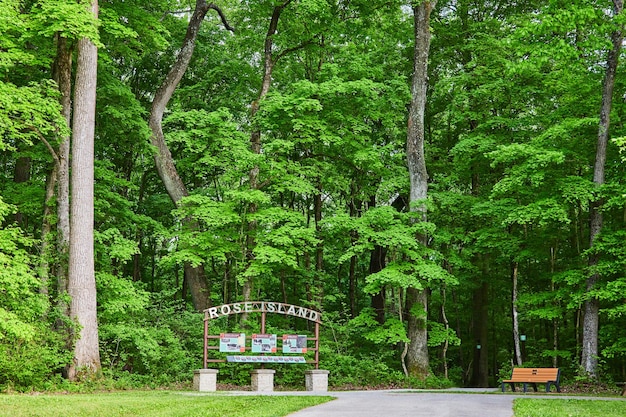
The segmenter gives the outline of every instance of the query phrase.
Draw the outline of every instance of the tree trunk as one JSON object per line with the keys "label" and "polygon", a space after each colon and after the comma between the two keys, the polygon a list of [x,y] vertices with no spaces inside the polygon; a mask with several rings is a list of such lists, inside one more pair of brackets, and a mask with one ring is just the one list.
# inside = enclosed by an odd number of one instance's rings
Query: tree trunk
{"label": "tree trunk", "polygon": [[[370,254],[369,273],[370,275],[382,271],[386,265],[386,257],[387,249],[384,247],[376,244]],[[385,320],[385,288],[383,287],[379,292],[371,296],[371,306],[373,307],[376,314],[376,319],[379,324],[384,324]],[[370,209],[376,206],[376,197],[371,195],[369,205]]]}
{"label": "tree trunk", "polygon": [[[594,184],[599,188],[604,184],[605,176],[606,151],[610,125],[610,114],[617,67],[623,40],[621,28],[612,33],[612,48],[608,53],[606,70],[603,85],[602,100],[600,112],[600,121],[597,139],[597,146],[593,180]],[[583,334],[581,367],[590,378],[597,379],[598,363],[599,299],[589,295],[584,305]],[[603,222],[602,208],[603,202],[599,197],[590,205],[590,247],[592,248],[601,230]],[[598,263],[598,255],[593,254],[589,260],[590,274],[587,279],[586,286],[587,293],[591,293],[594,289],[599,278],[599,274],[593,270]],[[623,9],[623,0],[613,0],[615,16],[621,14]]]}
{"label": "tree trunk", "polygon": [[[414,19],[414,34],[415,38],[413,72],[407,134],[407,157],[410,180],[410,210],[420,213],[419,221],[426,221],[426,207],[424,202],[427,197],[428,179],[424,155],[425,125],[424,121],[428,80],[428,63],[430,44],[430,14],[437,1],[423,1],[413,7]],[[427,297],[426,292],[417,286],[407,289],[408,333],[410,340],[407,355],[407,367],[410,375],[424,379],[429,373],[429,365],[427,341],[426,315],[427,309]],[[419,240],[426,245],[426,236],[419,236]]]}
{"label": "tree trunk", "polygon": [[[51,176],[51,180],[55,179],[56,185],[57,240],[56,244],[58,257],[55,268],[57,291],[57,307],[62,317],[69,317],[69,307],[65,300],[68,289],[68,266],[70,235],[70,174],[69,170],[70,158],[70,136],[66,136],[61,139],[58,150],[56,165]],[[53,78],[57,83],[60,93],[60,101],[62,108],[62,114],[69,128],[71,127],[72,109],[71,95],[72,91],[72,49],[68,44],[67,39],[61,36],[57,36],[57,54],[53,69]],[[60,319],[56,327],[64,328]]]}
{"label": "tree trunk", "polygon": [[[556,294],[556,287],[555,283],[554,278],[556,259],[556,254],[557,252],[556,247],[552,246],[550,249],[550,270],[552,278],[551,281],[551,293]],[[559,323],[557,318],[553,318],[552,322],[553,340],[553,349],[555,353],[558,351],[559,344],[558,331],[558,323]],[[554,355],[552,359],[552,365],[554,368],[558,367],[558,356]],[[559,302],[555,300],[555,304]]]}
{"label": "tree trunk", "polygon": [[324,293],[323,266],[324,254],[324,240],[322,236],[321,219],[322,221],[322,187],[321,182],[318,182],[318,193],[315,194],[314,199],[314,204],[316,236],[319,240],[318,244],[316,246],[315,278],[316,303],[319,309],[323,303]]}
{"label": "tree trunk", "polygon": [[441,307],[441,317],[444,324],[444,328],[446,333],[446,337],[442,349],[442,358],[444,374],[444,378],[448,380],[448,372],[447,353],[449,346],[449,340],[448,336],[449,328],[449,322],[447,318],[446,311],[446,289],[445,284],[440,290],[442,302]]}
{"label": "tree trunk", "polygon": [[[273,55],[273,38],[277,31],[278,27],[278,23],[283,10],[293,0],[287,0],[282,3],[274,7],[267,33],[264,42],[264,64],[262,82],[258,97],[251,105],[251,119],[253,120],[260,107],[260,103],[266,96],[271,88],[272,74],[275,63],[275,59]],[[245,258],[248,265],[254,260],[254,256],[253,252],[256,245],[256,239],[253,237],[257,227],[257,221],[250,221],[247,225],[247,232]],[[261,154],[262,146],[260,129],[254,127],[250,136],[250,148],[254,154]],[[258,165],[252,168],[248,173],[249,183],[250,190],[260,190],[259,179],[260,170]],[[253,277],[246,277],[243,286],[242,290],[244,301],[250,301],[253,289]],[[253,214],[258,211],[258,207],[256,203],[250,203],[247,210],[248,214]],[[243,323],[247,320],[249,314],[245,313],[240,316]]]}
{"label": "tree trunk", "polygon": [[520,345],[520,340],[519,325],[517,305],[518,291],[518,263],[513,261],[511,274],[512,276],[512,301],[511,306],[512,310],[513,328],[514,352],[515,362],[517,366],[522,366],[523,360]]}
{"label": "tree trunk", "polygon": [[409,375],[417,378],[424,379],[429,375],[430,370],[427,341],[427,293],[425,289],[420,290],[410,287],[406,291],[407,321],[407,336],[410,340],[406,356],[407,368]]}
{"label": "tree trunk", "polygon": [[[16,163],[14,171],[14,176],[13,180],[16,184],[21,183],[27,182],[30,180],[31,164],[31,157],[19,157]],[[24,231],[28,226],[28,219],[26,215],[20,211],[15,214],[15,221]]]}
{"label": "tree trunk", "polygon": [[[84,38],[78,41],[78,55],[74,99],[72,169],[72,188],[69,260],[69,293],[71,297],[70,312],[71,316],[76,322],[78,334],[75,339],[74,356],[68,372],[69,380],[96,375],[101,369],[98,336],[96,288],[94,265],[94,143],[97,67],[97,48],[89,39]],[[98,1],[92,0],[91,9],[96,19],[98,15]]]}
{"label": "tree trunk", "polygon": [[[370,252],[369,274],[373,274],[382,271],[386,265],[385,261],[387,249],[379,245],[375,245],[374,249]],[[385,290],[383,286],[381,291],[371,296],[371,304],[376,314],[376,319],[379,324],[384,324],[385,320]]]}
{"label": "tree trunk", "polygon": [[473,387],[488,387],[488,326],[487,324],[489,319],[488,314],[489,287],[487,283],[483,282],[480,287],[474,291],[473,302],[473,335],[475,340],[473,366],[472,375],[470,385]]}
{"label": "tree trunk", "polygon": [[[179,176],[170,151],[166,144],[162,128],[162,119],[167,105],[184,74],[192,57],[199,29],[206,14],[212,8],[219,13],[223,23],[227,29],[232,30],[226,21],[220,9],[213,4],[209,4],[204,0],[197,0],[194,12],[190,19],[184,41],[176,61],[164,81],[155,94],[152,104],[149,121],[149,125],[152,131],[151,142],[156,149],[154,157],[157,171],[172,201],[177,205],[182,198],[188,195],[186,187]],[[196,310],[202,311],[210,306],[210,291],[207,279],[202,266],[194,267],[189,264],[185,264],[185,279],[191,292],[193,305]],[[192,219],[183,219],[184,224],[193,230],[196,226]]]}

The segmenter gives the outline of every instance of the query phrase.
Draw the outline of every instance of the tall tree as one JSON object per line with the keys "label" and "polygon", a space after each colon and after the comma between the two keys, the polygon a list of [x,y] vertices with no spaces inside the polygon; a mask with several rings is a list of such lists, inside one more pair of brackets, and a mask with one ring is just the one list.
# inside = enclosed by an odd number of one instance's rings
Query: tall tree
{"label": "tall tree", "polygon": [[[84,37],[78,41],[73,120],[72,172],[71,176],[70,233],[68,291],[71,298],[70,307],[70,314],[78,326],[73,360],[69,367],[68,376],[70,380],[97,374],[101,370],[98,333],[96,289],[94,262],[94,149],[96,92],[98,53],[94,40]],[[93,24],[97,26],[98,12],[98,0],[92,0],[90,7],[93,18]]]}
{"label": "tall tree", "polygon": [[[178,206],[181,199],[189,195],[186,187],[179,175],[170,151],[166,143],[162,127],[163,115],[170,100],[185,72],[192,57],[201,23],[209,10],[213,9],[218,12],[226,28],[232,30],[221,10],[214,3],[208,3],[204,0],[197,0],[194,11],[190,19],[184,41],[174,64],[156,93],[153,100],[149,118],[149,125],[152,131],[151,141],[156,150],[154,157],[158,173],[172,201]],[[204,269],[202,265],[193,265],[189,262],[185,262],[184,269],[185,281],[191,293],[195,309],[201,311],[209,307],[210,303],[210,290]],[[188,227],[195,228],[192,218],[184,220]]]}
{"label": "tall tree", "polygon": [[[615,23],[619,26],[611,34],[612,48],[608,52],[605,74],[603,84],[596,152],[593,176],[593,182],[599,189],[605,182],[605,175],[606,155],[610,124],[610,117],[613,93],[619,57],[623,42],[622,23]],[[587,375],[593,379],[597,379],[598,365],[598,345],[599,311],[600,304],[598,298],[592,294],[599,278],[599,273],[596,269],[599,259],[597,254],[592,254],[589,260],[590,272],[586,282],[587,296],[584,307],[583,334],[581,365]],[[603,225],[602,198],[596,196],[590,207],[590,247],[593,252],[596,241]],[[622,14],[623,10],[623,0],[613,0],[613,8],[614,18]]]}
{"label": "tall tree", "polygon": [[[428,76],[428,63],[431,37],[430,28],[430,15],[437,2],[433,1],[420,1],[413,5],[414,25],[414,42],[413,71],[411,89],[411,101],[409,110],[407,134],[407,156],[410,181],[410,210],[417,213],[414,221],[426,221],[426,206],[425,201],[427,197],[428,181],[424,150],[425,134],[425,113],[427,96]],[[417,283],[407,289],[408,330],[407,335],[410,341],[407,353],[407,366],[409,374],[423,379],[430,374],[427,339],[427,311],[428,305],[426,289]],[[427,237],[422,234],[416,238],[424,245],[427,245]]]}

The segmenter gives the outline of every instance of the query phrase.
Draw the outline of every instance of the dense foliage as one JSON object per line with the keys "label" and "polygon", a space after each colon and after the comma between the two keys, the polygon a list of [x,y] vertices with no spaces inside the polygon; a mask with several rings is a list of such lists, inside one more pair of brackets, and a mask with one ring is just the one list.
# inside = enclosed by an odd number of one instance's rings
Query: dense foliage
{"label": "dense foliage", "polygon": [[[218,4],[233,33],[213,9],[202,21],[192,59],[163,116],[163,134],[188,195],[175,205],[156,171],[148,117],[155,93],[177,58],[194,4],[190,1],[100,1],[99,38],[83,4],[72,1],[0,0],[0,389],[42,387],[57,383],[70,358],[69,323],[62,310],[68,299],[57,277],[66,258],[56,246],[55,194],[49,190],[60,143],[68,133],[53,72],[60,37],[92,36],[99,48],[95,158],[95,251],[100,349],[104,374],[131,384],[161,384],[190,380],[192,370],[202,366],[202,315],[194,310],[185,265],[203,266],[212,305],[241,301],[249,289],[253,299],[281,301],[323,310],[321,368],[331,369],[331,385],[417,384],[403,374],[402,353],[407,340],[406,288],[427,289],[429,297],[428,329],[432,374],[455,384],[478,385],[482,374],[492,384],[510,370],[514,356],[512,293],[514,276],[517,283],[516,305],[524,366],[560,366],[566,379],[579,375],[584,302],[591,297],[600,301],[599,359],[601,380],[626,378],[626,166],[624,158],[626,76],[618,66],[603,186],[593,183],[603,79],[612,32],[623,27],[624,15],[613,15],[611,1],[439,1],[431,17],[432,37],[426,123],[426,162],[429,174],[428,222],[415,222],[409,209],[405,146],[413,47],[413,18],[407,1],[286,0],[223,1]],[[270,91],[261,91],[268,24],[279,2],[283,8],[272,42],[273,67]],[[220,369],[220,383],[249,384],[248,367],[229,364]],[[601,234],[590,246],[590,208],[600,201],[604,218]],[[271,330],[311,332],[307,323],[270,316]],[[215,331],[258,331],[258,321],[240,322],[232,318],[216,325]],[[284,368],[276,375],[279,384],[299,384],[303,368]],[[600,277],[592,289],[585,287],[588,275]],[[260,136],[260,151],[250,145],[256,131]],[[427,236],[428,246],[421,245],[417,236]]]}

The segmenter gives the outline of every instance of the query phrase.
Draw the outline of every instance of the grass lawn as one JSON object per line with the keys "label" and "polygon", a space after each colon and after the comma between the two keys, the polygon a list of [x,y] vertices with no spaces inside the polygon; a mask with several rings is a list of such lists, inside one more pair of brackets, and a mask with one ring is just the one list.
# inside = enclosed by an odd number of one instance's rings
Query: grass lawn
{"label": "grass lawn", "polygon": [[100,417],[122,416],[179,417],[282,417],[295,411],[331,400],[331,397],[311,396],[253,396],[201,395],[189,392],[153,391],[131,391],[113,393],[58,395],[0,395],[0,416],[21,417],[65,417],[69,416]]}
{"label": "grass lawn", "polygon": [[516,399],[514,402],[514,412],[515,417],[622,417],[626,416],[626,401],[594,400],[570,399]]}

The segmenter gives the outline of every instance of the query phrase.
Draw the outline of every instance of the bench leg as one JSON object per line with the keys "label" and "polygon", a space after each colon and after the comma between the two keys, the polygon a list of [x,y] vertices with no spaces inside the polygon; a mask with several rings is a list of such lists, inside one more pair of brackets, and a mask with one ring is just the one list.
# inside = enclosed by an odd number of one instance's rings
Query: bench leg
{"label": "bench leg", "polygon": [[546,385],[546,392],[551,392],[551,382],[547,382]]}
{"label": "bench leg", "polygon": [[523,392],[526,393],[527,391],[527,383],[523,383]]}
{"label": "bench leg", "polygon": [[534,392],[538,392],[537,384],[536,383],[532,383],[533,388]]}
{"label": "bench leg", "polygon": [[505,390],[505,384],[503,381],[501,384],[501,390],[504,394]]}
{"label": "bench leg", "polygon": [[515,384],[516,383],[510,383],[512,392],[515,392],[516,391]]}

